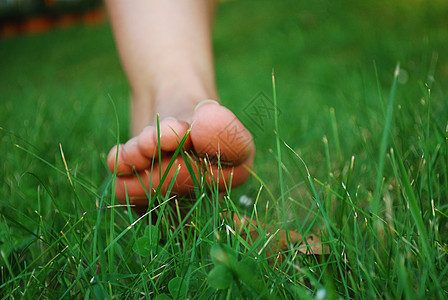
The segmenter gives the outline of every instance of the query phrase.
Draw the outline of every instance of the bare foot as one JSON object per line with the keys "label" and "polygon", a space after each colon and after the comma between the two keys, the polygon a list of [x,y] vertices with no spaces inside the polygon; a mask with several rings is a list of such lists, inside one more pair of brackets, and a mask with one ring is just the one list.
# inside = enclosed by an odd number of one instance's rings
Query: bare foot
{"label": "bare foot", "polygon": [[[146,127],[137,135],[123,145],[119,145],[119,152],[115,145],[109,153],[107,161],[111,173],[117,167],[116,192],[116,197],[124,201],[127,195],[132,204],[144,206],[148,204],[148,195],[153,193],[160,184],[162,194],[165,194],[177,170],[179,170],[171,192],[180,195],[184,195],[194,192],[194,183],[192,179],[182,156],[178,155],[170,169],[168,175],[162,183],[162,178],[176,149],[191,126],[191,131],[183,146],[184,150],[195,155],[197,159],[188,159],[198,177],[201,172],[209,184],[215,184],[219,180],[218,189],[224,191],[227,185],[238,186],[248,179],[250,174],[247,168],[252,168],[255,150],[251,134],[230,110],[220,105],[215,101],[205,100],[198,104],[195,109],[191,111],[191,118],[188,117],[188,109],[182,111],[181,120],[173,118],[165,118],[160,123],[160,149],[161,157],[159,158],[158,138],[157,129],[153,126]],[[220,165],[218,169],[218,160]]]}

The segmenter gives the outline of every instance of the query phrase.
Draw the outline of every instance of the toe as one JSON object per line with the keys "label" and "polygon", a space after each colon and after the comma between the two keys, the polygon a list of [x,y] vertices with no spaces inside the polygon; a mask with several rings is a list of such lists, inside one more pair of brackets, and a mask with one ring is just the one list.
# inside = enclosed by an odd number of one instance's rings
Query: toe
{"label": "toe", "polygon": [[[151,162],[149,158],[142,154],[138,147],[137,138],[135,137],[131,139],[124,145],[115,146],[111,149],[108,155],[107,162],[109,168],[111,172],[114,172],[115,166],[117,167],[117,174],[119,175],[125,173],[131,173],[134,169],[138,171],[144,170],[150,166]],[[116,153],[118,148],[118,154]]]}
{"label": "toe", "polygon": [[167,176],[163,182],[161,182],[166,169],[168,168],[171,158],[167,157],[162,158],[160,166],[159,163],[154,163],[152,170],[151,168],[140,172],[136,175],[124,176],[117,177],[116,180],[115,194],[117,198],[124,201],[127,197],[134,202],[138,199],[147,198],[147,195],[154,194],[160,183],[161,183],[161,194],[165,195],[175,175],[176,177],[171,192],[174,194],[186,194],[193,190],[194,190],[194,185],[182,156],[178,156],[174,161],[170,168]]}
{"label": "toe", "polygon": [[207,174],[206,178],[208,183],[213,187],[218,179],[219,180],[218,187],[219,191],[224,191],[231,186],[236,187],[244,183],[251,176],[250,170],[252,170],[255,153],[256,152],[252,151],[245,161],[238,165],[232,166],[218,166],[214,164],[208,164],[207,169]]}
{"label": "toe", "polygon": [[233,165],[238,165],[246,161],[249,156],[254,152],[254,144],[251,134],[232,112],[219,104],[210,102],[200,106],[195,112],[192,118],[191,139],[195,150],[198,155],[203,156],[216,157],[219,152],[222,161],[229,162]]}
{"label": "toe", "polygon": [[138,146],[142,154],[149,158],[156,157],[158,156],[157,145],[156,134],[156,130],[154,126],[148,126],[143,129],[143,130],[138,136]]}
{"label": "toe", "polygon": [[[168,118],[160,122],[160,138],[161,150],[168,152],[172,152],[176,150],[179,144],[186,134],[189,128],[189,124],[184,121],[179,121],[173,118]],[[191,149],[191,144],[190,137],[188,136],[183,146],[184,149]]]}
{"label": "toe", "polygon": [[115,145],[109,152],[107,159],[107,164],[109,168],[112,173],[115,171],[115,167],[117,168],[117,172],[118,174],[123,173],[128,173],[132,171],[132,167],[125,163],[125,159],[124,159],[122,154],[124,145],[118,145],[120,146]]}
{"label": "toe", "polygon": [[148,199],[147,194],[153,194],[152,187],[157,187],[158,181],[156,183],[156,175],[150,182],[150,177],[147,176],[145,172],[140,172],[137,177],[136,175],[122,176],[116,178],[115,196],[123,202],[124,202],[126,198],[132,199],[139,198],[144,198]]}
{"label": "toe", "polygon": [[138,143],[138,137],[133,137],[135,138],[130,139],[123,147],[122,155],[124,159],[126,164],[127,164],[131,167],[137,169],[135,170],[139,171],[143,170],[147,168],[151,165],[151,160],[146,156],[145,156],[139,148]]}

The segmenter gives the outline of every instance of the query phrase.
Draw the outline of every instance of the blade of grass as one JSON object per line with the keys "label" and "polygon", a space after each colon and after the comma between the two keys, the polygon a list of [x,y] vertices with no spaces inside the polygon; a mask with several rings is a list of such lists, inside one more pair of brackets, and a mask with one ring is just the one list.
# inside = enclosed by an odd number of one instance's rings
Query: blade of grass
{"label": "blade of grass", "polygon": [[386,152],[392,121],[392,113],[395,101],[398,77],[400,69],[399,63],[397,65],[394,73],[394,77],[388,105],[385,118],[385,122],[379,151],[379,162],[378,166],[377,173],[376,185],[374,195],[371,204],[371,208],[374,215],[379,215],[379,204],[381,196],[382,189],[383,183],[383,176],[385,161]]}
{"label": "blade of grass", "polygon": [[[29,154],[40,161],[44,163],[59,173],[63,175],[67,174],[66,173],[65,170],[59,168],[54,165],[48,161],[44,159],[35,153],[15,143],[15,147]],[[94,195],[98,197],[100,195],[98,194],[97,193],[97,187],[90,185],[90,186],[85,182],[78,178],[73,178],[73,181],[79,184]]]}
{"label": "blade of grass", "polygon": [[340,142],[338,131],[338,126],[336,118],[335,111],[333,107],[331,107],[329,111],[331,123],[331,127],[335,142],[337,158],[340,164],[341,163],[342,165],[343,161],[342,152]]}
{"label": "blade of grass", "polygon": [[376,63],[374,60],[373,63],[375,74],[376,82],[377,86],[377,90],[381,106],[384,118],[385,116],[386,118],[386,109],[384,103],[384,98],[383,96],[381,84],[379,79],[379,75]]}
{"label": "blade of grass", "polygon": [[274,111],[274,125],[276,136],[276,146],[278,161],[278,171],[280,188],[281,198],[281,202],[282,214],[285,218],[286,216],[286,203],[284,191],[283,173],[282,166],[282,159],[280,143],[280,136],[278,120],[278,109],[277,104],[278,106],[277,98],[275,80],[274,70],[272,70],[272,85],[273,89]]}
{"label": "blade of grass", "polygon": [[[111,242],[104,248],[103,253],[107,253],[111,247],[112,247],[127,233],[138,223],[142,220],[148,215],[169,201],[173,199],[171,198],[167,199],[167,200],[151,209],[127,227],[119,234],[115,237],[113,241]],[[93,258],[93,260],[85,269],[81,270],[79,275],[78,275],[77,279],[79,279],[79,276],[85,276],[85,273],[91,269],[97,262],[100,258],[100,256],[98,256]],[[74,286],[77,282],[73,282],[65,292],[61,295],[59,299],[64,299],[65,297],[70,291]]]}
{"label": "blade of grass", "polygon": [[409,209],[414,220],[419,234],[421,249],[426,265],[429,269],[433,282],[437,288],[439,297],[443,297],[441,293],[440,284],[438,280],[434,266],[434,260],[431,254],[431,243],[429,239],[427,231],[422,218],[421,212],[419,208],[418,203],[411,184],[401,156],[398,151],[394,148],[393,152],[397,151],[397,155],[394,155],[398,164],[398,168],[400,172],[401,176],[401,180],[402,184],[407,196],[407,202],[409,206]]}

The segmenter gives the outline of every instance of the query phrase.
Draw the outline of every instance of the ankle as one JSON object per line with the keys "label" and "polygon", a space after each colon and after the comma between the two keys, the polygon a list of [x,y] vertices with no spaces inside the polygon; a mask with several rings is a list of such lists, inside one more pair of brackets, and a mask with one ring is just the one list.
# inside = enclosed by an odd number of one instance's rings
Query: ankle
{"label": "ankle", "polygon": [[213,81],[206,81],[197,76],[191,76],[175,76],[158,84],[154,94],[154,112],[153,110],[154,116],[158,113],[161,118],[168,117],[174,117],[190,122],[195,106],[205,99],[217,99],[217,92]]}
{"label": "ankle", "polygon": [[218,100],[217,93],[214,84],[210,86],[192,78],[181,81],[174,79],[157,84],[152,85],[149,89],[145,91],[134,92],[132,96],[131,109],[132,131],[134,136],[138,134],[145,126],[157,124],[157,113],[161,120],[167,117],[174,117],[180,120],[190,122],[195,108],[197,104],[206,99],[211,99]]}
{"label": "ankle", "polygon": [[167,77],[171,79],[159,83],[154,91],[155,98],[154,99],[156,104],[168,102],[169,103],[173,102],[174,103],[182,101],[188,102],[195,105],[205,99],[217,99],[217,92],[213,81],[202,79],[198,76],[191,75],[193,76],[171,77]]}

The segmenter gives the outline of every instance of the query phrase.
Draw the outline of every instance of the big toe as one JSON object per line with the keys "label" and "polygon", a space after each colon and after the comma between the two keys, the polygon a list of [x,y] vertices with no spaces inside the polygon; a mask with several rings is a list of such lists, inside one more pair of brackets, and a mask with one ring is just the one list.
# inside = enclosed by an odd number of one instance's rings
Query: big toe
{"label": "big toe", "polygon": [[194,149],[199,156],[215,157],[219,155],[221,161],[235,165],[243,164],[255,150],[252,135],[231,111],[215,102],[209,101],[201,105],[196,109],[192,119],[192,126],[190,135]]}

